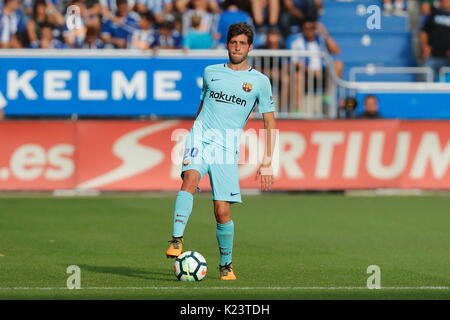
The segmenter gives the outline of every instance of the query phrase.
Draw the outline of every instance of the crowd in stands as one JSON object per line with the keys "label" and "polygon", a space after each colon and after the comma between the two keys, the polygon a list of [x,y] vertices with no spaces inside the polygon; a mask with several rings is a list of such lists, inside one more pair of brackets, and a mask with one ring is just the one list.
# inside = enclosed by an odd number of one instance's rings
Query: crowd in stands
{"label": "crowd in stands", "polygon": [[421,50],[421,57],[424,61],[424,65],[433,69],[436,81],[438,81],[441,68],[446,67],[450,67],[450,0],[440,0],[436,2],[428,0],[421,0],[422,25],[419,37]]}
{"label": "crowd in stands", "polygon": [[[144,49],[158,48],[165,49],[201,49],[224,48],[227,29],[232,23],[244,21],[254,26],[256,32],[254,48],[297,48],[309,50],[326,50],[333,55],[339,53],[339,48],[319,20],[323,7],[322,0],[0,0],[0,48],[72,48],[106,49],[117,48]],[[425,65],[434,69],[437,76],[442,66],[449,66],[450,54],[450,0],[419,0],[422,19],[422,26],[420,35],[421,57]],[[405,15],[405,0],[383,0],[383,15]],[[338,63],[335,67],[338,74],[342,73],[342,66]],[[317,65],[318,61],[311,61],[311,66]]]}
{"label": "crowd in stands", "polygon": [[124,48],[141,49],[158,48],[167,49],[176,48],[199,49],[221,48],[225,45],[227,28],[233,23],[244,21],[254,26],[256,33],[255,48],[267,46],[267,33],[277,33],[281,40],[281,48],[284,48],[285,40],[292,34],[300,32],[300,26],[305,21],[317,20],[322,8],[321,0],[20,0],[0,0],[0,48],[89,48],[93,49],[112,48]]}

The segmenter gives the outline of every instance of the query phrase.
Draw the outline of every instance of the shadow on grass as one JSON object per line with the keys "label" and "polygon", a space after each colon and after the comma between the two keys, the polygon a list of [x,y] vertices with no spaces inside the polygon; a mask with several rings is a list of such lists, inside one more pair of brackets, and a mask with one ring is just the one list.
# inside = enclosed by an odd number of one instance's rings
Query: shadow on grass
{"label": "shadow on grass", "polygon": [[173,273],[170,269],[160,269],[134,268],[122,266],[98,266],[83,264],[79,264],[81,271],[85,270],[96,273],[109,274],[137,278],[147,280],[173,281],[177,281]]}

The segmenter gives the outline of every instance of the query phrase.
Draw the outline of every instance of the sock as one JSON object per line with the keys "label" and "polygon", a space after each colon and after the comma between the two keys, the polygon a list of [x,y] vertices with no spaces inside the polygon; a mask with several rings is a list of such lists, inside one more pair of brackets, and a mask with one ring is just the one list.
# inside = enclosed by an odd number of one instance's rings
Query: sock
{"label": "sock", "polygon": [[234,229],[234,225],[233,221],[229,221],[229,222],[222,224],[217,223],[216,234],[217,239],[219,247],[220,255],[220,265],[223,266],[232,262],[232,251],[233,245]]}
{"label": "sock", "polygon": [[184,231],[193,207],[193,195],[190,193],[182,190],[178,192],[175,203],[174,215],[173,224],[173,237],[183,237]]}

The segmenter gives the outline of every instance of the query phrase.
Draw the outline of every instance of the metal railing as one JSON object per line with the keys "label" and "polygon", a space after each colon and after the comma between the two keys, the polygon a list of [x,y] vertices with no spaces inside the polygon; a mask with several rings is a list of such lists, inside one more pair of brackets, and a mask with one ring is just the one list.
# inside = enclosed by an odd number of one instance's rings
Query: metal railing
{"label": "metal railing", "polygon": [[358,80],[356,78],[358,74],[362,74],[366,75],[373,76],[380,74],[390,74],[388,75],[397,74],[409,74],[422,75],[426,82],[433,82],[434,78],[434,74],[433,70],[429,67],[384,67],[376,66],[372,64],[369,64],[363,67],[354,67],[350,68],[349,75],[349,81],[354,82]]}
{"label": "metal railing", "polygon": [[439,81],[442,82],[446,82],[446,75],[450,73],[450,67],[441,67],[439,70]]}

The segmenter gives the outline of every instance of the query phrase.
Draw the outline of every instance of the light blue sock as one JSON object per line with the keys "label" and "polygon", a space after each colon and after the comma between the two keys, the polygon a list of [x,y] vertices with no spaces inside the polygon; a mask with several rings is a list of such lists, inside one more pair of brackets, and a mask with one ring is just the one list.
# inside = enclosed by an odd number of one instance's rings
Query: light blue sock
{"label": "light blue sock", "polygon": [[173,224],[173,237],[182,237],[187,223],[193,207],[193,195],[186,191],[182,190],[178,192],[175,203],[174,215]]}
{"label": "light blue sock", "polygon": [[216,235],[219,247],[220,255],[220,265],[223,266],[232,262],[232,250],[233,246],[234,228],[234,224],[232,220],[228,222],[223,224],[217,223],[216,231]]}

